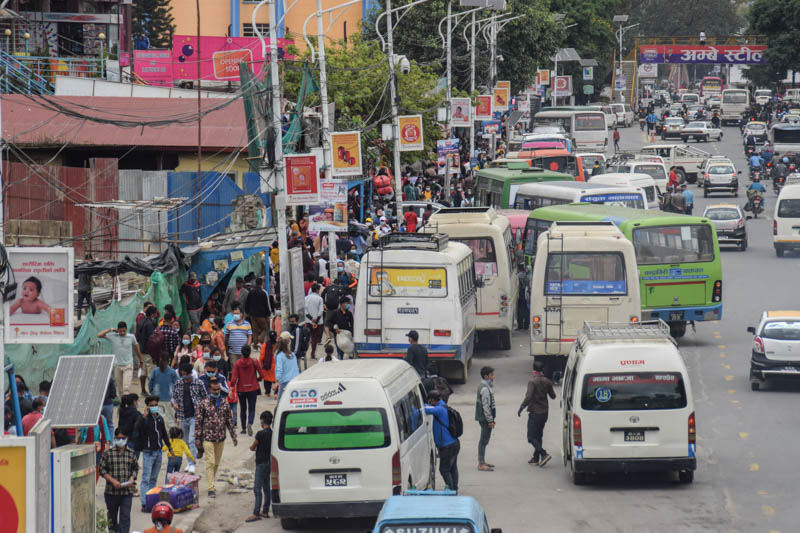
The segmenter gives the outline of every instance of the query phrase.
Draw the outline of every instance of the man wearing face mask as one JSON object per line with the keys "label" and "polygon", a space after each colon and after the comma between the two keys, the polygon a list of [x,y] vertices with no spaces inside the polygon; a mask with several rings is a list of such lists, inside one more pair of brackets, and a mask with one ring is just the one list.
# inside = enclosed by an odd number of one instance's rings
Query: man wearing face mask
{"label": "man wearing face mask", "polygon": [[113,446],[103,454],[99,466],[99,473],[106,481],[104,495],[107,511],[107,516],[110,522],[110,530],[119,533],[129,533],[131,524],[130,515],[138,467],[136,456],[127,446],[127,435],[122,428],[116,428]]}
{"label": "man wearing face mask", "polygon": [[140,437],[135,449],[142,452],[142,475],[140,493],[142,508],[142,512],[146,512],[146,492],[157,485],[162,459],[162,446],[166,446],[172,454],[172,449],[164,419],[159,413],[159,398],[155,396],[148,396],[145,401],[147,408],[145,415],[137,422],[134,432]]}
{"label": "man wearing face mask", "polygon": [[[192,375],[192,367],[188,362],[180,366],[180,380],[174,385],[172,396],[172,404],[176,414],[176,418],[193,457],[197,457],[197,450],[195,446],[195,414],[197,406],[206,395],[205,385],[198,379],[194,379]],[[190,458],[185,471],[195,474],[195,467],[194,463]]]}
{"label": "man wearing face mask", "polygon": [[158,398],[158,405],[161,409],[167,423],[171,426],[175,424],[175,414],[173,410],[171,401],[173,388],[179,379],[177,372],[172,368],[167,366],[168,360],[165,358],[160,358],[158,368],[154,369],[149,379],[148,390]]}
{"label": "man wearing face mask", "polygon": [[[289,316],[289,331],[293,338],[291,341],[290,346],[292,352],[298,360],[298,365],[300,359],[305,359],[310,343],[310,332],[307,326],[299,324],[299,315],[293,314]],[[308,366],[306,361],[306,368]]]}
{"label": "man wearing face mask", "polygon": [[326,326],[328,335],[332,337],[337,350],[338,355],[340,359],[344,356],[344,352],[338,347],[337,334],[343,331],[348,331],[352,336],[353,328],[353,315],[350,309],[351,306],[350,301],[346,296],[342,296],[339,302],[339,306],[330,316]]}
{"label": "man wearing face mask", "polygon": [[240,356],[242,347],[246,344],[252,344],[252,329],[250,323],[245,320],[241,311],[236,311],[233,316],[233,320],[225,326],[227,338],[226,340],[228,357],[232,366]]}
{"label": "man wearing face mask", "polygon": [[222,392],[227,395],[229,393],[229,389],[225,375],[220,371],[219,364],[222,360],[222,359],[218,352],[215,352],[211,360],[206,363],[205,368],[205,372],[198,379],[204,387],[207,394],[210,389],[209,385],[211,379],[217,379],[220,384]]}
{"label": "man wearing face mask", "polygon": [[208,495],[211,499],[216,497],[215,482],[217,472],[223,451],[226,437],[226,430],[230,433],[235,447],[238,443],[230,405],[221,393],[221,386],[217,379],[212,378],[209,382],[209,395],[200,402],[197,408],[196,417],[195,437],[197,449],[202,451],[206,461],[206,477],[208,485]]}

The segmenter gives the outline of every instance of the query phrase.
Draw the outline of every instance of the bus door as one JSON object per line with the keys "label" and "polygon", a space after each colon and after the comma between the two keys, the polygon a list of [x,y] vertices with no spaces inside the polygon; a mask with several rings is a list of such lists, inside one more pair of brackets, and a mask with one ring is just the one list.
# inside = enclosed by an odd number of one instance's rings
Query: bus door
{"label": "bus door", "polygon": [[478,316],[485,315],[499,315],[497,291],[498,279],[499,274],[496,247],[492,237],[487,236],[483,237],[462,237],[454,239],[469,246],[473,253],[476,276],[483,279],[483,285],[477,289],[477,310]]}

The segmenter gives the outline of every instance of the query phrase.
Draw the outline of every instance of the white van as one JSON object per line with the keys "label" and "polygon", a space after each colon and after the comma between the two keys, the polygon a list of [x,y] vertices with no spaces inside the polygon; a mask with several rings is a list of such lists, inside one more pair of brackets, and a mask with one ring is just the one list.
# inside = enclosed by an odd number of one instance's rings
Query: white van
{"label": "white van", "polygon": [[586,321],[638,322],[641,318],[640,284],[634,246],[613,223],[609,222],[554,222],[549,229],[539,236],[531,284],[531,355],[545,363],[547,375],[564,368],[566,356],[580,329]]}
{"label": "white van", "polygon": [[615,114],[616,120],[615,124],[625,127],[630,127],[633,123],[635,119],[635,115],[630,105],[629,104],[615,103],[611,103],[611,107]]}
{"label": "white van", "polygon": [[620,161],[613,160],[607,163],[607,171],[610,173],[633,173],[649,175],[654,180],[657,194],[663,194],[666,190],[668,182],[668,172],[665,164],[660,156],[646,155],[637,155],[632,160],[630,158]]}
{"label": "white van", "polygon": [[738,124],[743,114],[749,106],[750,98],[748,90],[744,89],[723,89],[720,110],[720,116],[721,124],[724,125],[728,122],[734,122]]}
{"label": "white van", "polygon": [[785,102],[791,103],[800,102],[800,89],[794,88],[790,88],[785,90],[782,100]]}
{"label": "white van", "polygon": [[401,360],[348,360],[330,364],[316,364],[289,382],[276,409],[271,455],[272,506],[284,529],[297,528],[299,519],[312,518],[377,516],[386,498],[412,488],[435,488],[435,448],[430,423],[424,413],[425,392],[417,373],[409,364]]}
{"label": "white van", "polygon": [[695,93],[688,93],[688,92],[681,95],[680,102],[683,104],[689,105],[700,104],[700,96]]}
{"label": "white van", "polygon": [[639,209],[648,209],[645,191],[639,187],[630,187],[610,186],[593,182],[557,181],[547,182],[522,184],[516,192],[514,208],[530,211],[542,207],[580,202],[585,203],[595,203],[619,207],[625,207]]}
{"label": "white van", "polygon": [[772,100],[772,91],[769,89],[756,89],[754,93],[754,99],[756,103],[763,106],[767,104]]}
{"label": "white van", "polygon": [[518,278],[516,272],[514,245],[510,221],[506,216],[500,215],[491,207],[469,207],[465,208],[445,208],[432,215],[425,226],[419,231],[446,234],[453,241],[466,244],[472,251],[476,277],[481,281],[477,290],[477,305],[476,328],[481,336],[496,336],[500,349],[507,350],[511,348],[511,340],[518,296]]}
{"label": "white van", "polygon": [[359,283],[356,291],[353,338],[358,358],[404,358],[408,345],[407,332],[415,329],[419,334],[419,343],[428,349],[430,359],[438,368],[438,374],[452,380],[466,381],[475,343],[477,307],[475,265],[472,250],[464,244],[452,241],[445,234],[407,233],[395,233],[382,237],[377,246],[363,256],[360,265]]}
{"label": "white van", "polygon": [[785,185],[781,190],[775,205],[773,223],[773,237],[775,252],[778,257],[783,257],[785,251],[790,250],[800,250],[800,184],[794,184],[792,185]]}
{"label": "white van", "polygon": [[[591,178],[590,183],[604,185],[608,186],[641,188],[645,192],[648,208],[653,209],[657,209],[659,205],[659,200],[655,180],[647,174],[643,173],[623,172],[611,172],[609,173],[597,175]],[[644,164],[655,165],[655,163],[646,163]]]}
{"label": "white van", "polygon": [[677,471],[681,482],[692,483],[696,467],[696,422],[690,380],[681,355],[666,323],[660,321],[635,324],[586,324],[580,332],[568,358],[562,391],[562,457],[575,485],[586,483],[587,474],[606,472]]}

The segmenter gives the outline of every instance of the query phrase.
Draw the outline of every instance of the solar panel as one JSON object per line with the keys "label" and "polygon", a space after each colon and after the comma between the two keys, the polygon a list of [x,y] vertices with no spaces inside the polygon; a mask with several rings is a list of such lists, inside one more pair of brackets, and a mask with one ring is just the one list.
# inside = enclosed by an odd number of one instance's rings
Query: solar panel
{"label": "solar panel", "polygon": [[50,420],[52,428],[69,427],[90,427],[97,424],[106,390],[111,375],[114,359],[114,355],[100,355],[82,356],[61,356],[59,360],[44,412],[44,419]]}

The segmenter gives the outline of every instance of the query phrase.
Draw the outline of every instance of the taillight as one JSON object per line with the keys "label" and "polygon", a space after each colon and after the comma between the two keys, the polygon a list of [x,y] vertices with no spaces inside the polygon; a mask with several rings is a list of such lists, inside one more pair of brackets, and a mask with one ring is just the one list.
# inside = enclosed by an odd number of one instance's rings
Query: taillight
{"label": "taillight", "polygon": [[441,330],[435,329],[433,333],[435,335],[433,336],[442,337],[450,337],[451,335],[451,330]]}
{"label": "taillight", "polygon": [[753,340],[753,352],[759,354],[764,354],[764,346],[763,341],[759,336],[755,336]]}
{"label": "taillight", "polygon": [[270,470],[271,491],[280,491],[279,468],[277,459],[273,456],[271,456],[270,461],[271,465]]}
{"label": "taillight", "polygon": [[499,314],[500,316],[504,316],[507,314],[509,305],[508,298],[506,295],[501,295],[500,299]]}
{"label": "taillight", "polygon": [[722,282],[718,280],[714,284],[713,294],[712,301],[715,302],[720,302],[721,300]]}
{"label": "taillight", "polygon": [[393,494],[397,495],[401,494],[402,490],[402,476],[400,454],[397,450],[392,457],[392,484]]}
{"label": "taillight", "polygon": [[696,442],[696,427],[695,414],[693,411],[688,418],[688,440],[690,445],[695,444]]}
{"label": "taillight", "polygon": [[365,329],[364,331],[364,335],[367,336],[380,336],[381,334],[381,330],[379,329]]}
{"label": "taillight", "polygon": [[573,446],[582,446],[582,427],[580,418],[577,414],[573,414],[573,426],[572,430],[573,440]]}
{"label": "taillight", "polygon": [[773,236],[776,236],[778,233],[777,221],[775,218],[773,221]]}
{"label": "taillight", "polygon": [[638,323],[639,321],[639,317],[635,316],[631,316],[630,319],[630,323]]}
{"label": "taillight", "polygon": [[533,325],[534,329],[539,329],[541,324],[541,320],[540,316],[536,315],[537,316],[533,316]]}

